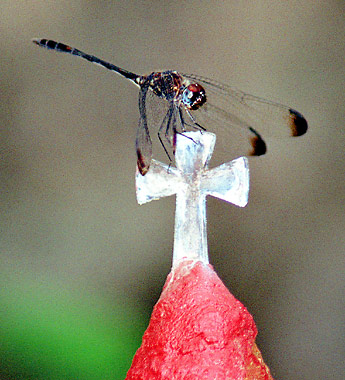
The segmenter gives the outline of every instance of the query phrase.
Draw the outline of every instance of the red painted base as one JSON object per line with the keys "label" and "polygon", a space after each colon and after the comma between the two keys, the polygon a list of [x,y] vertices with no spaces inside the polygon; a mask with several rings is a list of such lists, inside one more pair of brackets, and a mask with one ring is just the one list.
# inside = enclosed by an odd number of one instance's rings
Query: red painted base
{"label": "red painted base", "polygon": [[132,365],[125,380],[259,380],[273,380],[268,369],[263,360],[255,342],[257,330],[252,317],[244,306],[229,292],[210,265],[206,266],[201,263],[182,262],[176,269],[169,274],[161,296],[154,308],[149,325],[143,337],[143,342],[134,357]]}

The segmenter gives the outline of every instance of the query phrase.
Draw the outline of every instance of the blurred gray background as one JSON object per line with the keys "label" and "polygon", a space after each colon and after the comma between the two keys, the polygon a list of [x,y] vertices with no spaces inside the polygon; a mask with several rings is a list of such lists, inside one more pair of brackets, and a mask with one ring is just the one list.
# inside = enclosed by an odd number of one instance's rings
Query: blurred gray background
{"label": "blurred gray background", "polygon": [[284,140],[267,139],[268,151],[266,156],[250,159],[251,183],[249,205],[243,210],[215,199],[208,198],[208,237],[210,261],[228,288],[252,313],[259,329],[257,343],[275,379],[327,379],[340,380],[344,378],[344,327],[345,249],[344,132],[345,116],[344,107],[345,1],[225,1],[35,1],[17,2],[2,0],[0,6],[1,53],[0,166],[1,238],[0,275],[10,281],[37,279],[48,286],[51,281],[62,286],[91,292],[99,297],[109,297],[115,303],[118,295],[150,312],[159,295],[171,265],[174,215],[174,198],[165,199],[142,206],[136,204],[134,176],[136,161],[134,143],[138,117],[137,88],[113,73],[69,56],[40,49],[29,41],[34,37],[49,38],[68,44],[140,74],[167,69],[196,73],[231,84],[247,92],[291,106],[304,114],[309,123],[309,132],[301,138]]}

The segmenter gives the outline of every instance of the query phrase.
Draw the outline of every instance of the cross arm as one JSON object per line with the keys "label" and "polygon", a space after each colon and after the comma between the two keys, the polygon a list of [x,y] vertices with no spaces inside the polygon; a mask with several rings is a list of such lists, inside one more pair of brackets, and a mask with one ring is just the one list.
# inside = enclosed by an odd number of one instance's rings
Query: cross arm
{"label": "cross arm", "polygon": [[210,195],[226,201],[238,206],[242,207],[246,206],[248,202],[249,186],[249,172],[248,161],[246,157],[241,157],[230,162],[225,163],[217,167],[203,173],[201,181],[201,186],[204,192],[208,195]]}
{"label": "cross arm", "polygon": [[176,194],[177,190],[183,184],[178,170],[153,159],[148,172],[145,176],[141,175],[138,169],[136,175],[136,194],[138,203],[143,204],[153,200],[157,200],[162,197],[170,196]]}

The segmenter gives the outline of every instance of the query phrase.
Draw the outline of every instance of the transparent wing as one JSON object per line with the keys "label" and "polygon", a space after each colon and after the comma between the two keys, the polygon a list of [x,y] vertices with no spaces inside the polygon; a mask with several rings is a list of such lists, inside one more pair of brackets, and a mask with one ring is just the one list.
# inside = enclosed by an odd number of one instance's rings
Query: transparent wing
{"label": "transparent wing", "polygon": [[181,74],[193,83],[199,83],[205,88],[207,100],[205,104],[195,111],[191,111],[192,115],[198,123],[207,129],[218,131],[221,129],[228,129],[235,139],[245,139],[247,148],[243,150],[242,154],[259,155],[266,153],[266,146],[262,137],[270,137],[299,136],[304,134],[307,130],[307,123],[304,117],[298,112],[286,106],[276,103],[251,95],[245,93],[232,87],[218,83],[204,77],[192,74]]}
{"label": "transparent wing", "polygon": [[139,94],[139,110],[140,114],[138,127],[137,131],[136,142],[137,164],[139,170],[142,175],[145,175],[147,172],[151,163],[152,157],[152,144],[147,124],[146,105],[146,98],[148,91],[148,87],[141,87]]}
{"label": "transparent wing", "polygon": [[175,143],[174,130],[177,124],[179,124],[176,118],[175,104],[171,101],[167,101],[165,98],[161,98],[156,95],[149,89],[146,98],[146,107],[147,123],[152,139],[152,147],[155,159],[161,160],[166,163],[167,157],[170,162],[174,159],[174,141]]}

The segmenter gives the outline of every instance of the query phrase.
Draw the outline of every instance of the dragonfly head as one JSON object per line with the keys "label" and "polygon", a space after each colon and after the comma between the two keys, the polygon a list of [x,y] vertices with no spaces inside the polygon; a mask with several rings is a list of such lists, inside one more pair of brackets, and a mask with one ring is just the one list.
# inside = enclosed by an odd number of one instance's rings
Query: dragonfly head
{"label": "dragonfly head", "polygon": [[190,110],[196,110],[206,102],[206,93],[204,88],[200,85],[196,83],[192,84],[190,84],[183,90],[181,99],[186,108]]}

